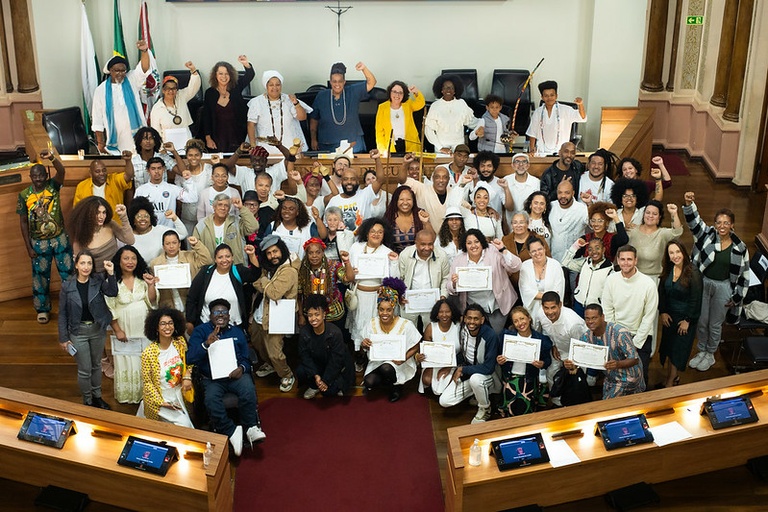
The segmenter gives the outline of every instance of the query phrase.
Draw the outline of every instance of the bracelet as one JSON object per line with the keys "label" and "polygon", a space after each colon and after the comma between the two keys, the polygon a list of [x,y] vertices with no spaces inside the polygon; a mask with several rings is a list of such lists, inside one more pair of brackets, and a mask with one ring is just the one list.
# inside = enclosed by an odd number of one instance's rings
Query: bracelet
{"label": "bracelet", "polygon": [[299,104],[299,102],[297,101],[293,103],[294,106],[298,106]]}
{"label": "bracelet", "polygon": [[182,381],[190,381],[193,380],[189,377],[184,377],[183,376]]}

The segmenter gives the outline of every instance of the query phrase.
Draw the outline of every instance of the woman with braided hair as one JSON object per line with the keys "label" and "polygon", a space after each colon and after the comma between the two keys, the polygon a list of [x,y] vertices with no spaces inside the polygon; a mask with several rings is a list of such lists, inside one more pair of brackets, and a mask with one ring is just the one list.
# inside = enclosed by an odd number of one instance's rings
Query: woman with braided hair
{"label": "woman with braided hair", "polygon": [[396,307],[404,296],[406,288],[405,284],[400,278],[385,278],[378,292],[377,303],[378,316],[370,320],[363,332],[362,348],[369,351],[374,342],[370,339],[376,335],[404,335],[406,340],[406,352],[404,360],[380,361],[368,361],[363,382],[365,394],[374,388],[383,387],[389,389],[389,402],[396,402],[401,398],[402,386],[416,375],[417,365],[414,355],[418,352],[421,336],[414,324],[410,321],[396,315]]}

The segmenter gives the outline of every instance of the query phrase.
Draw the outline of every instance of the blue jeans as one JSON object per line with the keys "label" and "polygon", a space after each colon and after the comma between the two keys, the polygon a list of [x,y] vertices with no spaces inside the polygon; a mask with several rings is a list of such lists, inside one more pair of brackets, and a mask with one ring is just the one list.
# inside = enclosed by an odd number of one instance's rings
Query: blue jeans
{"label": "blue jeans", "polygon": [[215,431],[230,437],[237,427],[227,414],[223,402],[223,398],[226,393],[232,393],[237,395],[240,420],[245,430],[260,423],[257,410],[258,403],[255,388],[250,374],[244,374],[238,379],[225,378],[214,380],[204,377],[202,381],[205,395],[205,405],[210,417]]}
{"label": "blue jeans", "polygon": [[98,398],[102,396],[101,384],[102,382],[101,359],[105,344],[106,332],[94,323],[88,324],[80,323],[78,335],[70,332],[70,341],[77,350],[74,357],[77,363],[78,383],[85,404],[90,404],[94,397]]}

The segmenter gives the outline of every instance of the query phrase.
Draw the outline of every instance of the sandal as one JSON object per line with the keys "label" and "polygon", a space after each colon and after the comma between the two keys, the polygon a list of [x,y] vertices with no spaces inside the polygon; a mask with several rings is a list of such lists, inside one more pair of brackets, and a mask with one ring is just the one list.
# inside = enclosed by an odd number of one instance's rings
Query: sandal
{"label": "sandal", "polygon": [[37,319],[38,323],[43,324],[47,324],[49,321],[49,316],[48,312],[39,312],[37,315]]}

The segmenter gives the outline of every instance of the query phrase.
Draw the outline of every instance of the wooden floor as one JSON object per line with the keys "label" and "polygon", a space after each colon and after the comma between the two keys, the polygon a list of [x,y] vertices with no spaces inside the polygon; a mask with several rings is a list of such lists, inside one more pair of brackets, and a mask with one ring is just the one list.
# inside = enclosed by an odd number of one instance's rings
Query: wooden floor
{"label": "wooden floor", "polygon": [[[73,359],[59,349],[56,338],[56,315],[48,325],[42,326],[36,322],[30,298],[0,303],[0,332],[4,333],[0,346],[0,386],[22,390],[75,402],[80,402],[76,381],[76,369]],[[656,485],[654,489],[662,497],[661,509],[683,512],[724,511],[768,511],[768,484],[756,479],[743,467],[727,470]],[[753,241],[761,226],[766,194],[755,195],[737,191],[725,184],[713,184],[700,164],[689,162],[690,177],[673,177],[674,186],[666,191],[666,200],[681,204],[685,190],[697,190],[697,203],[705,221],[711,222],[712,213],[723,206],[733,209],[736,215],[736,232],[754,248]],[[445,465],[447,428],[469,423],[476,409],[466,403],[447,410],[440,407],[436,400],[429,399],[441,475]],[[38,489],[0,479],[0,510],[37,511],[32,503]],[[691,369],[683,373],[681,379],[683,383],[728,375],[730,370],[723,360],[728,358],[740,335],[732,328],[725,328],[724,339],[728,342],[723,348],[724,357],[719,357],[715,366],[704,374]],[[286,394],[278,392],[278,379],[273,376],[266,379],[257,379],[257,390],[260,401],[274,397],[300,399],[300,390]],[[552,511],[593,511],[610,510],[603,497],[547,508]],[[104,395],[116,411],[135,415],[136,406],[116,404],[112,398],[112,380],[104,378]],[[662,381],[662,371],[656,357],[650,367],[650,385]],[[87,509],[91,511],[113,511],[114,507],[94,503]],[[539,490],[529,490],[535,503],[535,492],[547,492],[549,485],[544,482]],[[690,244],[691,236],[687,229],[683,239]],[[406,391],[415,393],[415,382]],[[702,453],[702,457],[713,457],[718,455]],[[397,404],[391,404],[392,410],[396,415]]]}

